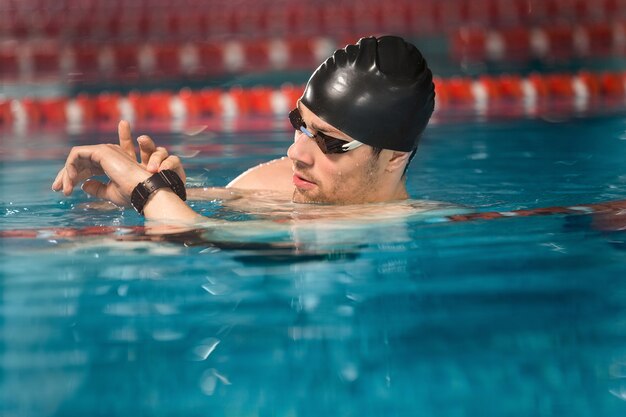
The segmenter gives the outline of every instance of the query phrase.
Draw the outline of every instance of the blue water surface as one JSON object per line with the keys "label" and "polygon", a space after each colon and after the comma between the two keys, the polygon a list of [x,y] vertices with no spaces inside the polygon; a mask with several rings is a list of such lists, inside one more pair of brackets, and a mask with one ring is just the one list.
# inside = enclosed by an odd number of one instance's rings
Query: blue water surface
{"label": "blue water surface", "polygon": [[[552,215],[458,222],[446,221],[444,214],[363,222],[288,222],[281,230],[238,235],[240,245],[152,241],[133,235],[67,237],[50,232],[31,237],[6,236],[0,240],[0,415],[8,416],[624,416],[626,410],[626,222],[618,211],[606,214]],[[626,198],[626,118],[622,113],[597,116],[479,121],[442,121],[430,127],[409,172],[408,185],[412,198],[445,201],[485,212],[590,204]],[[50,191],[50,184],[71,146],[115,139],[113,125],[110,130],[88,130],[82,133],[47,130],[2,133],[0,178],[2,231],[142,225],[142,219],[130,210],[89,208],[90,200],[80,191],[68,198]],[[222,186],[251,165],[284,155],[292,134],[281,129],[244,130],[231,133],[202,132],[193,136],[161,129],[151,133],[157,142],[184,156],[191,186]],[[245,231],[269,219],[213,201],[192,203],[195,209],[215,218],[237,222],[235,227]]]}

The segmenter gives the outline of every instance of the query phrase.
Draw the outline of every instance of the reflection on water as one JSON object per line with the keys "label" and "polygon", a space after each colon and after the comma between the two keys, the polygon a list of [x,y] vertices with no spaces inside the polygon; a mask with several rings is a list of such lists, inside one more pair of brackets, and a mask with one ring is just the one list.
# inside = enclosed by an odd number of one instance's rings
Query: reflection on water
{"label": "reflection on water", "polygon": [[[601,233],[586,223],[557,216],[549,218],[506,219],[499,223],[431,224],[413,220],[331,232],[327,227],[293,229],[293,240],[324,257],[298,257],[297,252],[272,260],[272,250],[186,247],[176,243],[121,241],[83,238],[54,244],[58,249],[15,250],[28,242],[2,247],[5,257],[2,287],[2,402],[5,415],[156,415],[185,414],[250,415],[260,411],[278,415],[413,415],[416,404],[427,414],[527,415],[539,411],[549,415],[614,415],[623,409],[624,315],[626,305],[623,254],[611,247],[611,242],[624,238],[623,232]],[[330,256],[339,247],[344,256]],[[27,262],[35,253],[38,263]]]}
{"label": "reflection on water", "polygon": [[[194,207],[217,220],[193,235],[158,240],[139,231],[112,236],[56,236],[0,239],[0,416],[162,415],[393,416],[421,415],[444,416],[622,416],[626,408],[626,298],[623,213],[563,214],[454,223],[429,221],[449,212],[438,204],[419,214],[380,216],[392,213],[388,205],[375,206],[358,218],[349,206],[333,214],[329,207],[255,204],[252,211],[228,202],[196,201]],[[435,128],[423,145],[409,178],[412,196],[473,206],[487,212],[624,199],[622,120],[580,120],[577,125],[554,130],[538,122],[498,125]],[[134,226],[142,222],[132,211],[104,211],[83,206],[88,200],[78,193],[67,201],[48,191],[50,179],[60,161],[43,159],[26,165],[8,161],[1,167],[3,230],[56,227]],[[189,174],[198,178],[206,162],[213,164],[213,176],[198,186],[222,185],[253,158],[244,155],[231,160],[233,169],[200,153]]]}

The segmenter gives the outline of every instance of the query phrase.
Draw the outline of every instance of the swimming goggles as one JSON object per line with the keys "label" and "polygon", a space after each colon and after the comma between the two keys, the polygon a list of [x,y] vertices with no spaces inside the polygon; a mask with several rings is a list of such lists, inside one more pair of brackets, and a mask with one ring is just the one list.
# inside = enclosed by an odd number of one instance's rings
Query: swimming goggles
{"label": "swimming goggles", "polygon": [[302,117],[298,108],[294,108],[289,114],[289,119],[294,129],[301,132],[311,139],[314,139],[319,148],[321,149],[324,154],[334,154],[348,152],[364,144],[356,140],[354,140],[349,142],[329,136],[321,132],[317,132],[317,134],[313,134],[307,127]]}

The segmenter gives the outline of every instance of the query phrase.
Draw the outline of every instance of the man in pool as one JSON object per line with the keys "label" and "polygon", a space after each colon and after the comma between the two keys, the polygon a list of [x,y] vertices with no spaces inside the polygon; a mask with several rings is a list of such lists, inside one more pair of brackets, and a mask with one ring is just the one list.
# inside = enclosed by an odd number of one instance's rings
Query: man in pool
{"label": "man in pool", "polygon": [[[420,52],[411,44],[398,37],[385,36],[378,38],[370,37],[338,50],[313,73],[289,118],[295,130],[294,142],[288,149],[287,157],[254,167],[237,177],[227,187],[251,190],[269,190],[290,195],[294,203],[358,204],[404,200],[408,198],[406,187],[406,169],[417,148],[418,142],[434,109],[434,86],[431,72]],[[143,136],[138,139],[142,163],[137,161],[128,123],[121,121],[119,127],[120,145],[107,144],[74,147],[52,185],[52,189],[69,195],[77,184],[85,180],[82,189],[89,194],[125,206],[130,204],[149,219],[166,219],[172,221],[189,221],[200,216],[185,204],[184,171],[177,157],[168,155],[164,148],[157,148],[149,137]],[[88,179],[93,176],[105,174],[111,181],[107,184]]]}

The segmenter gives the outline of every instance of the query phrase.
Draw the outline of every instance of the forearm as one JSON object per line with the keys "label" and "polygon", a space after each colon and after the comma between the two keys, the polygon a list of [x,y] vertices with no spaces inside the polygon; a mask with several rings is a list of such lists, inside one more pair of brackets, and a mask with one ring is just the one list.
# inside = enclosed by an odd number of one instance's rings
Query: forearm
{"label": "forearm", "polygon": [[238,199],[242,197],[240,190],[236,190],[220,187],[187,187],[187,198],[190,200],[202,201],[219,200],[229,200]]}
{"label": "forearm", "polygon": [[155,220],[171,222],[183,222],[187,223],[193,221],[199,220],[202,216],[197,213],[193,210],[184,202],[170,189],[162,188],[151,195],[144,208],[144,215],[147,220]]}

